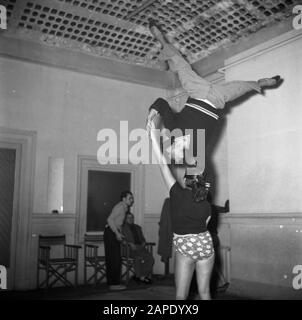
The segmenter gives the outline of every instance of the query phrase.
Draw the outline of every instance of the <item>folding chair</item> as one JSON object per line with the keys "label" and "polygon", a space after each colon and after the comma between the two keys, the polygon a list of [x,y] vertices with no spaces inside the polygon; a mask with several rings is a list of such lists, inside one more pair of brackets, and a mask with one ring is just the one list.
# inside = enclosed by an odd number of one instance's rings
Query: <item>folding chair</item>
{"label": "folding chair", "polygon": [[[84,237],[84,278],[85,284],[90,284],[93,279],[94,285],[99,284],[103,279],[106,275],[106,269],[105,254],[102,255],[98,252],[101,245],[102,245],[104,250],[104,239],[103,235],[99,234],[85,234]],[[91,276],[87,280],[87,275],[89,268],[92,268],[93,272]]]}
{"label": "folding chair", "polygon": [[[75,245],[70,245],[66,244],[66,235],[39,235],[38,254],[37,279],[37,284],[38,288],[45,287],[47,289],[53,286],[59,281],[66,286],[77,286],[78,282],[78,252],[81,246]],[[74,284],[71,283],[67,278],[69,272],[74,272]],[[40,283],[40,270],[44,270],[46,275],[45,280]],[[55,257],[53,251],[57,251],[61,248],[61,254]],[[54,250],[56,246],[57,250]]]}
{"label": "folding chair", "polygon": [[[126,267],[125,268],[124,272],[122,269],[122,278],[123,280],[126,276],[126,285],[130,280],[130,275],[134,276],[135,275],[134,264],[134,258],[131,257],[131,249],[130,244],[126,241],[124,240],[121,245],[121,249],[122,267]],[[144,245],[148,252],[149,252],[153,255],[153,245],[154,247],[156,243],[148,242]],[[150,279],[152,276],[152,271],[150,275]]]}

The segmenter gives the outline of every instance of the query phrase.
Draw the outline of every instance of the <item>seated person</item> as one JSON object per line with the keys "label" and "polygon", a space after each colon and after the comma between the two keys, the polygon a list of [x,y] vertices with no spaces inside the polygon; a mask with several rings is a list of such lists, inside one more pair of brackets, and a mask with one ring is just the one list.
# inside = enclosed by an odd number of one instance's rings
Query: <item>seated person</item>
{"label": "seated person", "polygon": [[134,267],[135,275],[134,280],[145,283],[151,283],[150,277],[147,277],[151,274],[154,261],[152,254],[144,247],[146,242],[142,230],[142,228],[138,225],[134,223],[134,217],[131,212],[127,212],[124,225],[123,224],[122,231],[124,236],[124,240],[126,240],[130,246],[131,250],[130,255],[131,258],[134,258]]}

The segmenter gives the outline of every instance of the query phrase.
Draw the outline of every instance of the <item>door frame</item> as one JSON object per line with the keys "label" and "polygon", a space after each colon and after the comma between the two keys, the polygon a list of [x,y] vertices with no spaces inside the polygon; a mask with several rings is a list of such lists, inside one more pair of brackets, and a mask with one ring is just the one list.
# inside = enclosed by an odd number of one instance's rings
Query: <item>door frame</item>
{"label": "door frame", "polygon": [[[134,201],[133,212],[137,224],[143,226],[144,222],[144,172],[143,165],[118,164],[110,165],[100,165],[96,156],[78,155],[77,189],[76,217],[75,234],[77,243],[83,243],[84,235],[86,232],[87,206],[88,178],[88,170],[112,172],[125,172],[131,174],[131,184],[130,191],[133,193],[135,202]],[[97,233],[103,234],[103,232],[101,231]]]}
{"label": "door frame", "polygon": [[18,241],[17,242],[18,226],[18,220],[20,189],[20,179],[21,161],[22,145],[18,143],[7,142],[3,142],[0,137],[0,149],[8,149],[15,150],[15,160],[14,181],[13,200],[12,219],[11,223],[10,244],[10,263],[7,274],[8,277],[7,280],[8,289],[13,289],[14,284],[15,280],[16,262],[16,248]]}
{"label": "door frame", "polygon": [[34,175],[36,148],[36,132],[12,129],[4,127],[0,127],[0,142],[2,146],[9,146],[16,151],[15,184],[14,189],[14,196],[11,241],[11,252],[10,261],[12,269],[8,278],[8,289],[28,289],[30,286],[30,257],[31,235],[31,224],[33,205],[34,179]]}

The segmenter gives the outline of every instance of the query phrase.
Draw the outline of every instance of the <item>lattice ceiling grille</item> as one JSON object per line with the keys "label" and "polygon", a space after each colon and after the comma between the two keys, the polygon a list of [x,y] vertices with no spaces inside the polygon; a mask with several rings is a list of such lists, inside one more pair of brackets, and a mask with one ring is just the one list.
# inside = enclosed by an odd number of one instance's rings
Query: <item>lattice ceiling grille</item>
{"label": "lattice ceiling grille", "polygon": [[[7,6],[9,28],[8,33],[20,35],[51,45],[65,47],[134,64],[139,64],[154,68],[163,68],[162,64],[158,63],[158,45],[149,32],[148,27],[149,17],[157,20],[162,30],[170,36],[174,43],[188,59],[192,63],[210,54],[217,49],[240,40],[247,35],[290,16],[294,5],[301,1],[291,0],[269,0],[265,1],[255,0],[229,0],[221,1],[213,0],[209,1],[199,0],[110,0],[0,0],[0,4]],[[128,20],[129,15],[146,3],[150,4]]]}
{"label": "lattice ceiling grille", "polygon": [[17,0],[1,0],[0,3],[1,4],[5,6],[7,10],[7,14],[8,20],[9,20],[11,16],[14,9],[15,4]]}
{"label": "lattice ceiling grille", "polygon": [[[28,2],[19,22],[18,26],[34,30],[38,28],[42,33],[73,40],[81,43],[85,43],[96,47],[108,49],[115,51],[120,52],[122,57],[123,53],[140,57],[145,57],[147,52],[154,46],[153,38],[147,34],[140,33],[107,23],[81,16],[76,14],[72,14],[62,10],[55,9],[45,6],[35,5],[31,2]],[[80,1],[73,1],[77,3]]]}

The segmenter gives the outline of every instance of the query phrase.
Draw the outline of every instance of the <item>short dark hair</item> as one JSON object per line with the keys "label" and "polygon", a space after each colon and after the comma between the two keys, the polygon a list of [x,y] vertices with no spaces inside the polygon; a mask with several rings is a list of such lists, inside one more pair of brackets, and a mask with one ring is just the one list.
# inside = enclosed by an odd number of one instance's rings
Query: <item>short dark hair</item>
{"label": "short dark hair", "polygon": [[128,195],[132,195],[133,196],[132,192],[128,190],[124,191],[123,191],[120,196],[120,200],[122,200],[128,196]]}
{"label": "short dark hair", "polygon": [[134,214],[130,211],[127,211],[126,213],[126,217],[129,216],[133,216],[134,218]]}
{"label": "short dark hair", "polygon": [[134,219],[134,216],[132,212],[128,209],[128,210],[125,215],[124,222],[123,220],[123,224],[124,226],[127,222],[125,221],[127,221],[127,217],[129,216],[133,216]]}
{"label": "short dark hair", "polygon": [[197,202],[203,201],[207,199],[208,192],[209,190],[208,183],[206,183],[206,174],[205,173],[195,176],[186,176],[186,185],[190,188],[191,188],[193,200]]}

